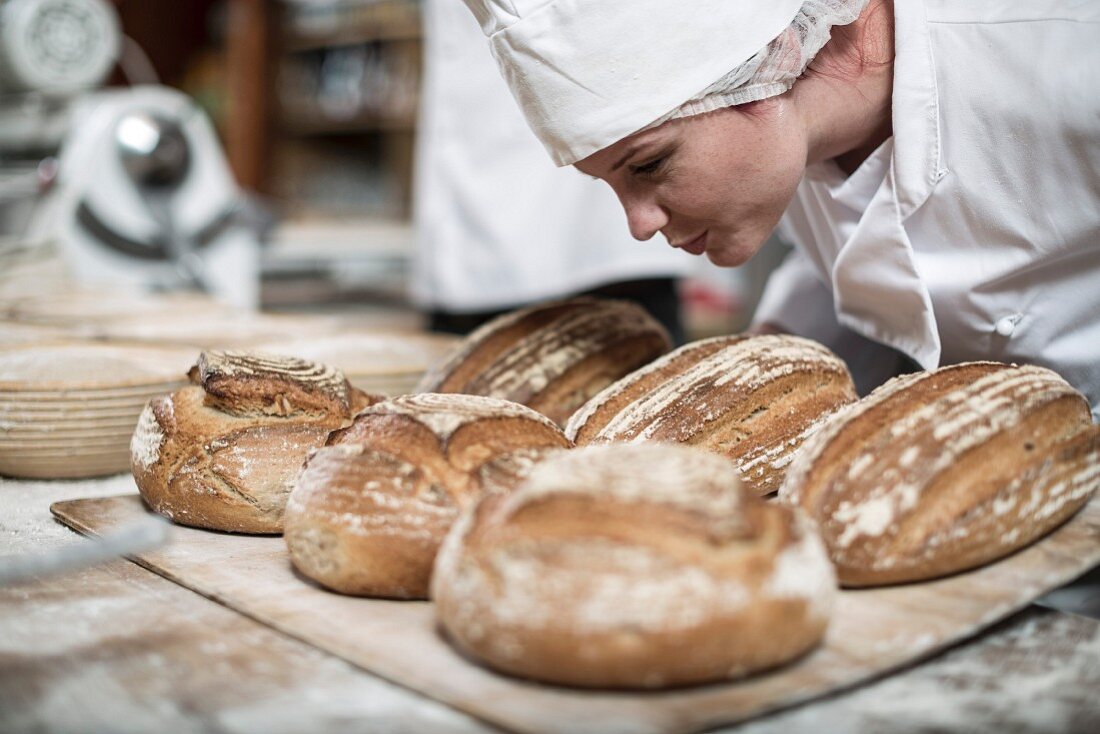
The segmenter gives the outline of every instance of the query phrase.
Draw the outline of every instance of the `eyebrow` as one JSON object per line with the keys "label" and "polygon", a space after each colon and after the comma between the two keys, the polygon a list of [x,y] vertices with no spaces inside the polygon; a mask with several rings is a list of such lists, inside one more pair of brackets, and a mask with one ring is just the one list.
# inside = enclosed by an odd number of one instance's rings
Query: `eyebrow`
{"label": "eyebrow", "polygon": [[613,171],[617,170],[623,166],[626,162],[628,160],[636,154],[644,145],[640,144],[635,144],[614,164],[612,166],[610,170]]}

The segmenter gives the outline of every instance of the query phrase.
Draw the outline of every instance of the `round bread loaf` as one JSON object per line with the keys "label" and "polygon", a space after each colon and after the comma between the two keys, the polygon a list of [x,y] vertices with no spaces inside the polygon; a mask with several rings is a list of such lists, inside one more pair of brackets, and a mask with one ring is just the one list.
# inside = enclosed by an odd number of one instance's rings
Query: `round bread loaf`
{"label": "round bread loaf", "polygon": [[323,445],[330,431],[348,424],[355,411],[381,399],[352,388],[340,372],[324,365],[294,358],[235,352],[204,351],[189,375],[195,384],[149,401],[140,417],[130,444],[131,469],[142,497],[153,510],[183,525],[233,532],[264,534],[280,533],[286,500],[309,451]]}
{"label": "round bread loaf", "polygon": [[454,525],[438,555],[432,587],[439,623],[457,647],[495,669],[533,679],[581,687],[646,688],[683,685],[732,678],[778,665],[805,653],[822,639],[835,596],[835,575],[812,525],[794,508],[763,501],[740,486],[735,469],[723,458],[682,446],[649,444],[583,447],[546,460],[514,493],[489,495]]}
{"label": "round bread loaf", "polygon": [[817,521],[843,585],[862,586],[922,580],[966,570],[996,560],[1042,537],[1077,511],[1100,484],[1100,428],[1092,424],[1088,403],[1059,376],[1045,368],[988,363],[967,363],[896,378],[839,414],[806,445],[789,472],[779,496],[803,508]]}
{"label": "round bread loaf", "polygon": [[786,335],[716,337],[688,344],[641,368],[596,395],[567,422],[566,433],[577,445],[653,441],[694,445],[732,459],[744,483],[761,496],[778,490],[787,466],[804,440],[837,410],[858,398],[847,367],[837,356],[817,342]]}
{"label": "round bread loaf", "polygon": [[418,392],[462,393],[495,397],[525,404],[561,424],[589,398],[619,378],[670,350],[671,344],[666,330],[642,308],[634,303],[584,297],[545,304],[507,314],[480,327],[461,342],[451,356],[427,373],[418,388]]}
{"label": "round bread loaf", "polygon": [[348,594],[401,598],[426,598],[437,547],[460,512],[487,491],[507,491],[520,481],[535,463],[549,453],[572,446],[558,427],[544,416],[513,402],[477,396],[428,393],[401,397],[372,406],[356,416],[352,426],[333,433],[326,447],[313,454],[291,495],[285,518],[285,537],[293,564],[302,574],[331,589]]}

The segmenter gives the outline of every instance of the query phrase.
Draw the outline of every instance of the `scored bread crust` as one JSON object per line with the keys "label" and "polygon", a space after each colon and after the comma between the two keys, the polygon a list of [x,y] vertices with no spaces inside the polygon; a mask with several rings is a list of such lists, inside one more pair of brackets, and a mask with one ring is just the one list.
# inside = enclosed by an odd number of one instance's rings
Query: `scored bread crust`
{"label": "scored bread crust", "polygon": [[779,494],[785,501],[802,506],[818,523],[843,585],[864,586],[923,580],[967,570],[1006,556],[1045,535],[1074,514],[1100,485],[1100,428],[1092,424],[1088,403],[1056,373],[1041,367],[981,362],[961,364],[893,379],[860,402],[841,412],[804,447]]}
{"label": "scored bread crust", "polygon": [[671,687],[733,678],[778,665],[807,652],[822,639],[835,596],[835,577],[819,538],[800,511],[763,501],[740,487],[734,468],[724,459],[685,447],[655,444],[582,447],[542,462],[515,493],[489,495],[452,527],[437,558],[431,591],[440,625],[457,648],[497,670],[537,680],[580,687],[621,688]]}
{"label": "scored bread crust", "polygon": [[287,497],[309,451],[323,445],[330,431],[348,424],[354,411],[382,399],[352,388],[337,369],[293,358],[243,353],[204,351],[189,375],[198,384],[152,399],[142,412],[131,441],[131,469],[141,496],[152,509],[180,524],[230,532],[273,535],[282,532],[282,517]]}
{"label": "scored bread crust", "polygon": [[566,433],[578,446],[599,443],[659,441],[693,445],[733,459],[743,482],[760,495],[777,491],[789,463],[801,445],[832,413],[856,400],[856,392],[846,365],[828,349],[814,341],[786,335],[716,337],[688,344],[639,369],[605,389],[574,414],[566,426]]}
{"label": "scored bread crust", "polygon": [[337,592],[394,598],[425,598],[438,545],[459,513],[487,491],[509,491],[541,460],[552,452],[572,447],[556,424],[533,410],[512,402],[478,396],[428,393],[398,397],[361,411],[349,427],[333,433],[326,445],[311,457],[291,495],[285,516],[285,537],[293,564],[302,574]]}
{"label": "scored bread crust", "polygon": [[524,404],[561,424],[590,397],[627,373],[667,352],[672,346],[666,330],[641,307],[631,302],[582,297],[535,306],[506,314],[483,325],[464,339],[449,357],[427,373],[416,392],[461,393],[496,397]]}
{"label": "scored bread crust", "polygon": [[189,374],[193,382],[202,386],[206,394],[206,404],[234,415],[290,415],[295,413],[346,414],[352,409],[357,394],[339,370],[324,364],[294,357],[278,356],[254,352],[210,351],[203,352]]}

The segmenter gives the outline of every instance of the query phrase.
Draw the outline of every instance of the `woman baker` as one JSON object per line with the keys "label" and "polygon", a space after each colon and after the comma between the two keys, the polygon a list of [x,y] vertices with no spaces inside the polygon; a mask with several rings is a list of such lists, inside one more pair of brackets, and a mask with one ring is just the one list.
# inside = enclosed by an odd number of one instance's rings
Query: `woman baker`
{"label": "woman baker", "polygon": [[486,34],[499,66],[530,125],[558,165],[570,165],[611,185],[626,211],[631,233],[642,241],[661,233],[671,245],[725,266],[738,266],[753,256],[776,226],[796,248],[770,279],[756,317],[756,329],[799,333],[829,345],[848,361],[863,391],[913,364],[923,367],[980,359],[1048,365],[1085,393],[1100,416],[1100,32],[1100,3],[1065,0],[677,0],[466,0]]}

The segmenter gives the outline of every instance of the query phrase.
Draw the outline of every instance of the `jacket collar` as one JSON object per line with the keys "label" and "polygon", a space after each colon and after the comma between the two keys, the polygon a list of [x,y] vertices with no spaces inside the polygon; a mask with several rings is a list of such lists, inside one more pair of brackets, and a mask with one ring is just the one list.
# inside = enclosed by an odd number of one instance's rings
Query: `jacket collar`
{"label": "jacket collar", "polygon": [[903,352],[926,369],[938,366],[942,347],[930,295],[920,275],[910,240],[904,226],[904,221],[926,201],[942,175],[938,101],[932,52],[923,0],[908,0],[895,4],[895,60],[892,102],[893,144],[889,170],[848,241],[842,247],[833,265],[832,284],[839,323],[861,334]]}
{"label": "jacket collar", "polygon": [[899,214],[903,220],[924,203],[938,180],[947,172],[943,171],[938,99],[934,61],[927,20],[924,0],[907,0],[895,4],[895,61],[892,100],[892,126],[896,143],[893,164]]}

